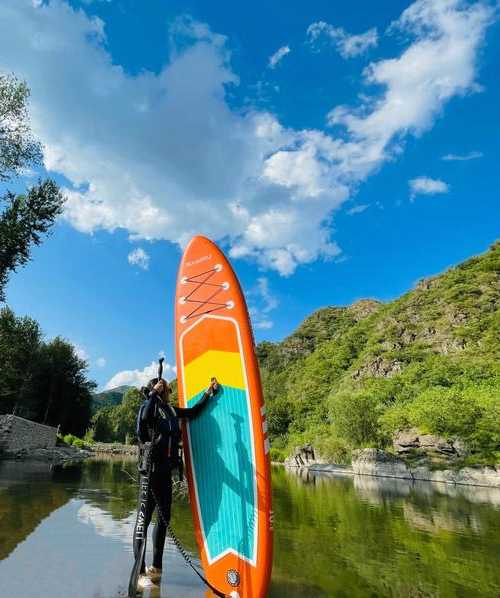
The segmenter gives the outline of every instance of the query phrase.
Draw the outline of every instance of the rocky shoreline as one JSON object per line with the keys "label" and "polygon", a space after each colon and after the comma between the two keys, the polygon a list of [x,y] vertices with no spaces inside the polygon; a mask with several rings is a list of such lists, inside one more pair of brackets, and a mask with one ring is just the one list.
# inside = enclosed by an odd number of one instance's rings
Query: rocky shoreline
{"label": "rocky shoreline", "polygon": [[459,485],[477,486],[495,488],[500,488],[500,466],[482,467],[466,467],[454,469],[448,468],[438,469],[429,464],[420,464],[412,466],[399,457],[379,449],[368,448],[354,451],[351,466],[345,466],[326,462],[320,459],[308,461],[298,466],[293,460],[287,460],[284,466],[297,469],[306,469],[313,472],[339,475],[366,476],[401,479],[411,481],[425,481]]}
{"label": "rocky shoreline", "polygon": [[137,446],[112,443],[97,443],[90,445],[86,445],[82,448],[70,446],[58,445],[52,448],[20,449],[16,450],[4,451],[0,454],[0,459],[5,460],[40,461],[46,461],[55,464],[59,464],[72,461],[74,462],[96,457],[101,455],[135,457],[137,454]]}

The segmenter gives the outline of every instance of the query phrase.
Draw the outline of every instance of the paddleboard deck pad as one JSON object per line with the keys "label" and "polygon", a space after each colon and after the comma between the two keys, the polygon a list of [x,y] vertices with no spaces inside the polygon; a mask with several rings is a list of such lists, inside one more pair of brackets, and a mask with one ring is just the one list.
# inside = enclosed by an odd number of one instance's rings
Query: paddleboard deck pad
{"label": "paddleboard deck pad", "polygon": [[272,564],[271,494],[269,450],[265,412],[252,332],[244,297],[233,269],[220,249],[208,239],[198,236],[191,240],[184,253],[179,270],[176,295],[176,345],[178,372],[179,404],[184,407],[195,406],[215,376],[221,388],[197,417],[183,425],[184,452],[190,499],[197,541],[204,572],[209,582],[225,595],[242,598],[258,598],[267,596]]}

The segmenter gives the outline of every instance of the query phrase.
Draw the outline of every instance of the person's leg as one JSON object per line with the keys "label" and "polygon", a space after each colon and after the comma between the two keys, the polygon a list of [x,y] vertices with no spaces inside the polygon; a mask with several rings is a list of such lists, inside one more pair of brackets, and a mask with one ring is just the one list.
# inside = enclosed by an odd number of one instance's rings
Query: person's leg
{"label": "person's leg", "polygon": [[[150,488],[148,495],[145,508],[143,525],[144,529],[144,539],[147,535],[147,530],[151,520],[155,505],[154,498]],[[138,511],[138,515],[136,521],[134,529],[133,540],[133,547],[134,559],[136,559],[140,545],[140,541],[136,537],[136,531],[139,520],[140,515],[140,511]],[[139,488],[139,510],[141,507],[141,496],[142,488],[143,476],[141,476]],[[140,571],[141,575],[145,570],[145,564],[143,559]]]}
{"label": "person's leg", "polygon": [[171,472],[156,476],[152,481],[152,486],[157,504],[157,521],[153,533],[153,566],[158,569],[162,569],[162,563],[164,547],[167,529],[167,526],[170,521],[172,497],[172,483]]}

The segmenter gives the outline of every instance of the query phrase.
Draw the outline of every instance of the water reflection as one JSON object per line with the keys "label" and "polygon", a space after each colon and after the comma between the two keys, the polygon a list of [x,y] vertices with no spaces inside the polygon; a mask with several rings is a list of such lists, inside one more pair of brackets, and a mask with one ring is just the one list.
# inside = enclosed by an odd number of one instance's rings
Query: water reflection
{"label": "water reflection", "polygon": [[[303,471],[298,475],[277,467],[273,472],[273,485],[275,520],[275,558],[270,596],[291,598],[340,597],[467,597],[500,595],[500,573],[497,562],[500,551],[500,491],[488,488],[463,487],[360,476],[339,477]],[[124,595],[132,563],[131,540],[137,491],[129,476],[136,475],[134,462],[114,459],[53,469],[42,463],[33,464],[0,462],[0,595],[15,598],[99,597],[116,598]],[[158,597],[205,597],[202,585],[184,563],[172,543],[167,543],[164,564],[166,573]],[[188,502],[181,500],[174,505],[172,524],[186,548],[196,555],[193,527]]]}
{"label": "water reflection", "polygon": [[276,533],[272,596],[297,595],[310,583],[312,593],[305,592],[301,595],[358,597],[371,596],[440,596],[500,596],[500,573],[496,564],[500,548],[500,490],[489,488],[457,487],[439,484],[363,476],[349,478],[302,470],[295,472],[277,468],[274,473],[274,484]]}

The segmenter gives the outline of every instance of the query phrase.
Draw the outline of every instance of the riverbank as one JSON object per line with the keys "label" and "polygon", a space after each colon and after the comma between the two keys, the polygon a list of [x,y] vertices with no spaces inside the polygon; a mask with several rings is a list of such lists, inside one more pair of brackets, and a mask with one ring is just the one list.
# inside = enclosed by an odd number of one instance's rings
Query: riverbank
{"label": "riverbank", "polygon": [[288,468],[309,470],[313,472],[352,476],[357,475],[408,480],[413,481],[425,481],[459,485],[478,486],[483,487],[500,488],[500,466],[482,467],[466,467],[454,469],[445,468],[441,469],[434,468],[429,465],[419,465],[413,467],[402,459],[379,449],[362,449],[354,451],[351,465],[347,466],[321,461],[311,460],[301,465],[296,465],[291,459],[284,464]]}
{"label": "riverbank", "polygon": [[114,443],[95,443],[91,444],[86,444],[81,448],[65,445],[57,445],[51,448],[21,449],[3,451],[0,455],[0,460],[42,461],[45,461],[54,464],[60,464],[66,462],[75,462],[101,455],[108,455],[134,457],[137,455],[137,446]]}

